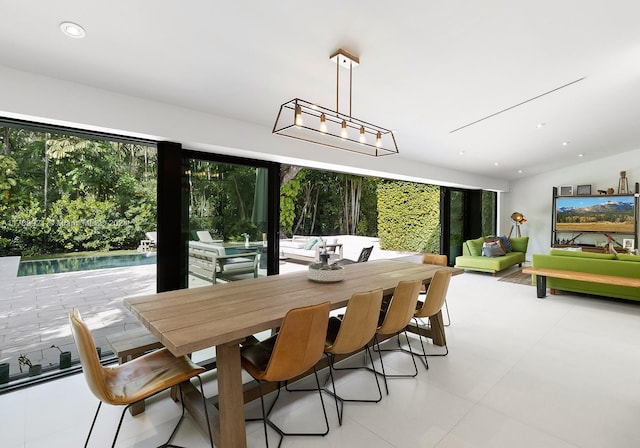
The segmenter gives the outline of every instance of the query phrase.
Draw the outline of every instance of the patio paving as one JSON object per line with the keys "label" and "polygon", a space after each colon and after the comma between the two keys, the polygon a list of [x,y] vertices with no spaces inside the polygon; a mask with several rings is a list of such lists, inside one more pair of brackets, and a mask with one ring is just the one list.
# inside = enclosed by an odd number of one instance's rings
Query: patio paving
{"label": "patio paving", "polygon": [[[58,364],[59,351],[51,345],[57,345],[63,351],[71,351],[73,360],[78,357],[68,323],[68,314],[73,307],[78,308],[91,329],[97,345],[102,347],[105,352],[110,350],[105,338],[109,334],[140,327],[140,322],[125,309],[122,300],[127,297],[156,293],[156,265],[147,265],[20,277],[16,276],[20,257],[0,257],[0,351],[0,362],[9,362],[11,375],[19,374],[18,356],[23,353],[35,364],[42,364],[43,368]],[[377,238],[340,236],[340,242],[344,243],[344,258],[357,259],[362,247],[375,246],[370,259],[392,258],[413,254],[409,252],[380,251]],[[284,273],[308,269],[304,265],[282,262],[279,271]],[[190,287],[210,284],[190,277]]]}

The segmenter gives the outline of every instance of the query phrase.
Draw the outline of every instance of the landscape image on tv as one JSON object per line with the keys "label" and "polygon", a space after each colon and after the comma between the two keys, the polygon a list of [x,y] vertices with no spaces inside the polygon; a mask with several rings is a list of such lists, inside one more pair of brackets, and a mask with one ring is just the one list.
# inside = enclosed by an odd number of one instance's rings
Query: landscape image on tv
{"label": "landscape image on tv", "polygon": [[635,198],[631,196],[609,197],[604,196],[600,197],[565,197],[556,199],[556,231],[598,231],[603,232],[634,233],[635,229]]}

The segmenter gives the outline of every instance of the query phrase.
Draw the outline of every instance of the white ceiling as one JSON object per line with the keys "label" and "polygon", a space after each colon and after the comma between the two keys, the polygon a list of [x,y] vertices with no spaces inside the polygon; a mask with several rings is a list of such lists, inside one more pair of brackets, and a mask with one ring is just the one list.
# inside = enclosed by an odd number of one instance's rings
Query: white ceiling
{"label": "white ceiling", "polygon": [[[151,0],[91,2],[85,0],[35,1],[0,0],[0,65],[258,124],[271,129],[280,104],[296,96],[335,109],[335,66],[328,57],[340,47],[360,57],[360,66],[353,70],[353,116],[395,130],[401,157],[449,168],[508,180],[640,148],[640,2],[617,0],[542,0],[530,2],[508,0],[316,1],[290,0],[202,1]],[[83,39],[66,38],[57,26],[66,19],[83,25],[88,35]],[[450,132],[484,117],[490,117],[455,132]]]}

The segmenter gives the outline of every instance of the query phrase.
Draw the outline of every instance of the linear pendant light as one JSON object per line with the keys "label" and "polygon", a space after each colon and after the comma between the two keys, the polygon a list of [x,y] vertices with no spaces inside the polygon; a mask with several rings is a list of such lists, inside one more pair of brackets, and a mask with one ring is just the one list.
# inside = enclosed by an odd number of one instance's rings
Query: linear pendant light
{"label": "linear pendant light", "polygon": [[[378,157],[399,153],[394,133],[390,130],[353,117],[351,113],[352,99],[352,69],[359,64],[359,59],[340,48],[330,58],[336,65],[336,111],[298,98],[291,100],[281,105],[272,132],[280,135],[330,147]],[[349,114],[339,113],[339,74],[341,68],[349,70]]]}

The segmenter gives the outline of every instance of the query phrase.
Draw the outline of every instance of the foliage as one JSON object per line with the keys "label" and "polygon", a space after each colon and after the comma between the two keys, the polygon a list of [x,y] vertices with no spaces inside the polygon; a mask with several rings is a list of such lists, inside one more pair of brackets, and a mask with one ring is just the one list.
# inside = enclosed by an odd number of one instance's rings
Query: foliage
{"label": "foliage", "polygon": [[[70,251],[120,248],[135,249],[145,233],[156,228],[156,148],[128,143],[98,140],[89,140],[75,136],[41,132],[25,129],[6,127],[0,129],[5,155],[1,156],[0,168],[10,160],[15,161],[9,168],[12,175],[6,183],[0,173],[0,196],[6,200],[0,200],[0,255],[30,255]],[[10,185],[11,195],[6,194],[5,184]]]}
{"label": "foliage", "polygon": [[378,233],[381,249],[414,251],[439,253],[439,186],[420,184],[410,182],[385,180],[378,183]]}
{"label": "foliage", "polygon": [[17,185],[17,181],[16,177],[18,166],[15,160],[10,156],[4,155],[0,155],[0,202],[6,202],[9,200],[11,189]]}

